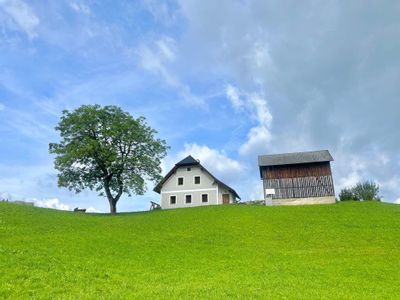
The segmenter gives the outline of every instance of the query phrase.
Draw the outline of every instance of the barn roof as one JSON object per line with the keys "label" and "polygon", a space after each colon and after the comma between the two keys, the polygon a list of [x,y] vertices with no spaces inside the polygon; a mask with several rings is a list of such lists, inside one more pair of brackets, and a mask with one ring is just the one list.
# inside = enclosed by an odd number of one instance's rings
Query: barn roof
{"label": "barn roof", "polygon": [[200,164],[199,160],[194,159],[191,155],[190,155],[185,158],[177,163],[175,165],[164,177],[156,186],[153,190],[154,191],[158,193],[160,193],[163,185],[168,179],[171,175],[172,176],[179,167],[188,166],[192,166],[197,165],[201,167],[204,172],[208,173],[214,180],[215,182],[216,183],[222,186],[231,192],[236,198],[240,199],[240,197],[235,190],[230,187],[218,179],[213,175],[205,168]]}
{"label": "barn roof", "polygon": [[331,155],[328,150],[321,150],[319,151],[298,152],[294,153],[275,154],[269,155],[262,155],[258,156],[258,164],[260,167],[263,166],[287,165],[294,164],[312,163],[333,161],[333,157]]}

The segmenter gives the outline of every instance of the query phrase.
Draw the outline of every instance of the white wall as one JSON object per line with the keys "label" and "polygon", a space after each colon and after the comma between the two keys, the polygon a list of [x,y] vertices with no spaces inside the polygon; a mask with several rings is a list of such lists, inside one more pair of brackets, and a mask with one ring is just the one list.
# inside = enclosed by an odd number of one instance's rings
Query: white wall
{"label": "white wall", "polygon": [[[214,183],[214,178],[197,166],[191,166],[189,172],[186,167],[181,167],[176,170],[176,173],[170,176],[161,189],[161,206],[163,209],[176,208],[190,207],[222,204],[222,194],[226,193],[229,194],[230,203],[233,203],[233,195],[226,189]],[[202,200],[202,194],[208,194],[208,202],[203,204]],[[192,196],[192,201],[190,204],[185,202],[187,194]],[[200,176],[200,184],[194,184],[194,176]],[[176,196],[176,204],[170,204],[170,196]],[[178,185],[178,178],[183,177],[183,185]]]}
{"label": "white wall", "polygon": [[[175,174],[171,175],[169,179],[166,181],[161,189],[161,205],[163,209],[173,208],[190,207],[217,204],[217,186],[214,182],[214,179],[205,172],[201,170],[201,168],[197,166],[192,166],[188,167],[181,167],[177,169]],[[185,199],[186,195],[192,195],[192,202],[189,204],[185,203]],[[202,194],[208,194],[208,203],[202,203]],[[194,176],[200,176],[200,184],[194,184]],[[170,196],[176,196],[176,204],[170,204]],[[183,185],[178,185],[178,177],[183,177]],[[190,171],[186,170],[190,167]]]}

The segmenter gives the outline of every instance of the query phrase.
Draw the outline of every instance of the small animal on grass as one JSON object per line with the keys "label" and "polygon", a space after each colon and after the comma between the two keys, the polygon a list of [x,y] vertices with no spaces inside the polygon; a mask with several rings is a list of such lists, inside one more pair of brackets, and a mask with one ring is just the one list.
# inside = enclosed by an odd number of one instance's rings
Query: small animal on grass
{"label": "small animal on grass", "polygon": [[83,209],[81,209],[77,207],[75,209],[74,207],[74,212],[81,212],[85,213],[86,211],[86,209],[81,208]]}

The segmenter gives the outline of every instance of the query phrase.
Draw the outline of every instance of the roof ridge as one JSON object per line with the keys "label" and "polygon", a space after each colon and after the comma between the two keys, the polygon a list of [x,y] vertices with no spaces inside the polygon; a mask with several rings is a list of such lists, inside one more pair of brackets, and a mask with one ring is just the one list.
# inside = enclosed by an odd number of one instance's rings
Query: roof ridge
{"label": "roof ridge", "polygon": [[264,156],[274,156],[287,155],[304,154],[315,153],[328,152],[330,151],[325,149],[323,150],[319,150],[303,151],[293,152],[277,153],[261,155],[258,155],[259,157]]}
{"label": "roof ridge", "polygon": [[333,161],[333,157],[331,155],[328,150],[317,150],[315,151],[296,152],[288,153],[275,154],[259,155],[258,158],[258,162],[259,166],[268,166],[279,165],[292,164],[311,163],[322,162]]}
{"label": "roof ridge", "polygon": [[201,163],[199,162],[200,161],[194,158],[190,155],[189,155],[183,159],[174,165],[177,165],[175,166],[188,165],[193,165]]}

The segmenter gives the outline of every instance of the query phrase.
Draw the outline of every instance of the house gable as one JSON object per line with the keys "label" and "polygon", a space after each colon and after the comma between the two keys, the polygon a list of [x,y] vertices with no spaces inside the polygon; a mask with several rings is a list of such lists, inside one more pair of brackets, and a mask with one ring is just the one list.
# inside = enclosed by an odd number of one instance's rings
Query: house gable
{"label": "house gable", "polygon": [[[176,168],[174,173],[166,180],[162,186],[161,191],[163,192],[176,191],[189,190],[208,189],[213,188],[211,189],[217,188],[213,177],[206,172],[201,167],[197,165],[198,166],[194,166],[186,167],[188,166],[183,166]],[[183,184],[181,185],[178,184],[178,178],[183,178]],[[195,177],[200,177],[200,183],[195,183]]]}
{"label": "house gable", "polygon": [[[193,157],[189,156],[176,164],[158,184],[153,190],[161,195],[161,204],[162,208],[174,208],[215,204],[222,204],[224,198],[226,204],[235,202],[236,198],[240,198],[234,190],[219,180],[214,176],[196,160]],[[226,198],[230,200],[226,202]]]}

